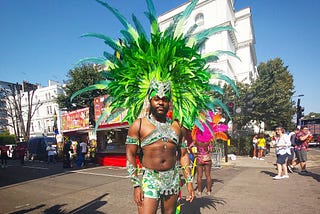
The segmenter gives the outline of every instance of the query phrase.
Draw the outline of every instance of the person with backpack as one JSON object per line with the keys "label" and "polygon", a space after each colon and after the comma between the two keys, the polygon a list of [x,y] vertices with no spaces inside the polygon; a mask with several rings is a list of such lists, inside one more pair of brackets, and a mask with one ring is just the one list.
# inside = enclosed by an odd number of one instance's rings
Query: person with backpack
{"label": "person with backpack", "polygon": [[313,136],[309,130],[310,129],[306,126],[302,126],[300,130],[296,135],[295,144],[295,148],[296,160],[292,162],[292,167],[293,167],[298,164],[300,164],[301,169],[302,170],[298,173],[302,175],[306,175],[309,173],[306,169],[307,161],[307,153],[308,145],[311,140]]}
{"label": "person with backpack", "polygon": [[289,137],[291,142],[291,146],[290,149],[291,155],[288,156],[287,165],[288,171],[292,173],[293,173],[294,167],[292,166],[295,155],[294,146],[295,148],[296,140],[296,135],[299,131],[299,128],[294,128],[294,130],[289,133]]}

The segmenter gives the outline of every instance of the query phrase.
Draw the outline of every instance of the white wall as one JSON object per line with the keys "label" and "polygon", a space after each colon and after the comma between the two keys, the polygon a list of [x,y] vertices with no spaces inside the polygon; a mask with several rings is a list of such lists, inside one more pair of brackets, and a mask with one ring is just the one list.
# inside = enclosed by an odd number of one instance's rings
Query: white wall
{"label": "white wall", "polygon": [[[62,113],[59,109],[59,107],[55,99],[59,94],[63,93],[62,86],[58,84],[60,83],[49,81],[49,86],[44,87],[40,86],[35,90],[33,100],[33,110],[39,102],[41,104],[39,108],[35,112],[35,113],[31,120],[30,133],[30,137],[44,134],[50,136],[54,135],[53,129],[54,119],[54,113],[56,110],[57,118],[57,122],[58,130],[61,131],[61,119]],[[28,105],[27,92],[24,92],[21,100],[23,115],[26,124],[27,118],[27,113]],[[10,134],[14,134],[13,128],[9,128]],[[10,119],[8,123],[11,123]]]}
{"label": "white wall", "polygon": [[[199,27],[199,31],[216,26],[229,24],[234,27],[236,31],[231,33],[227,32],[219,33],[210,37],[207,41],[203,53],[205,53],[217,50],[226,50],[235,52],[241,60],[228,56],[221,56],[218,62],[210,64],[210,67],[223,71],[226,74],[231,78],[237,81],[245,83],[251,83],[253,79],[257,77],[255,45],[254,32],[252,22],[251,12],[249,8],[244,9],[237,12],[234,11],[234,0],[200,0],[187,21],[185,28],[185,32],[195,23],[195,19],[198,14],[202,13],[204,17],[204,24]],[[158,20],[160,24],[160,29],[163,30],[168,27],[173,16],[183,12],[189,2],[188,2],[170,11],[159,16]]]}

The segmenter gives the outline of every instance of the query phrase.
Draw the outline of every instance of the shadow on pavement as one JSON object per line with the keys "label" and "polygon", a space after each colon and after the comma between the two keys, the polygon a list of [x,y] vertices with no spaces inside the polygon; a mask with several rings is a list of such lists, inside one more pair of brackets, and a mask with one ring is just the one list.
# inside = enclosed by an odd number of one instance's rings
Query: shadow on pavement
{"label": "shadow on pavement", "polygon": [[300,174],[300,176],[306,176],[311,177],[317,181],[320,182],[320,175],[309,171],[308,174],[303,174],[305,175]]}
{"label": "shadow on pavement", "polygon": [[271,177],[273,177],[277,175],[278,174],[273,172],[267,171],[262,171],[259,173],[263,173],[269,175]]}
{"label": "shadow on pavement", "polygon": [[6,186],[18,184],[22,182],[26,182],[31,180],[44,178],[50,176],[57,176],[65,174],[71,171],[79,170],[96,167],[98,165],[94,163],[88,163],[86,167],[81,168],[77,167],[69,168],[63,168],[62,162],[57,162],[53,164],[48,164],[44,162],[36,161],[32,162],[28,161],[22,166],[19,161],[15,160],[9,160],[8,163],[8,167],[4,169],[0,168],[0,188],[6,188]]}
{"label": "shadow on pavement", "polygon": [[187,202],[184,200],[181,201],[181,214],[191,214],[189,213],[196,214],[200,214],[201,212],[201,208],[205,208],[210,209],[212,208],[216,210],[217,205],[224,205],[226,204],[225,200],[219,198],[213,197],[200,197],[202,198],[197,198],[191,203]]}
{"label": "shadow on pavement", "polygon": [[39,205],[35,207],[27,209],[19,210],[21,211],[12,212],[9,214],[22,214],[27,213],[38,210],[39,209],[45,206],[46,205],[43,204]]}
{"label": "shadow on pavement", "polygon": [[[106,193],[95,199],[71,211],[67,211],[62,208],[68,204],[65,204],[55,205],[51,207],[44,210],[43,213],[50,214],[82,214],[93,213],[97,214],[104,213],[97,210],[99,209],[99,208],[104,206],[107,202],[102,200],[104,197],[108,195],[108,193]],[[10,213],[11,214],[21,214],[28,213],[34,211],[34,213],[39,213],[35,210],[37,210],[45,206],[44,204],[33,207],[35,208],[26,209]]]}

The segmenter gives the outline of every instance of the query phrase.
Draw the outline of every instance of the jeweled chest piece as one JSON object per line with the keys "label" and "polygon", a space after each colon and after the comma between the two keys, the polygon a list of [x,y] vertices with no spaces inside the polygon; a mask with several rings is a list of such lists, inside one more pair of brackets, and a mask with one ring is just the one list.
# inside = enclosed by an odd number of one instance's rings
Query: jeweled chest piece
{"label": "jeweled chest piece", "polygon": [[170,136],[170,130],[171,124],[170,120],[167,119],[166,122],[162,123],[153,119],[151,115],[149,117],[149,121],[156,127],[157,131],[161,137],[160,139],[161,139],[164,144],[164,149],[168,148],[167,147],[167,144],[169,140],[170,139],[166,136]]}
{"label": "jeweled chest piece", "polygon": [[167,137],[163,137],[162,140],[164,143],[164,149],[168,148],[167,147],[168,138]]}

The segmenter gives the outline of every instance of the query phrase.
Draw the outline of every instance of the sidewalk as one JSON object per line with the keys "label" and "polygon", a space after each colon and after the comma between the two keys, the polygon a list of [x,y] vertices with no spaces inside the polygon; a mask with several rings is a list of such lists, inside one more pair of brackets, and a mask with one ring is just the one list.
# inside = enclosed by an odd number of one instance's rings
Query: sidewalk
{"label": "sidewalk", "polygon": [[[225,162],[225,158],[223,157],[221,164],[223,168],[223,166],[246,167],[263,168],[275,168],[274,164],[276,163],[276,155],[274,149],[275,148],[270,148],[270,153],[265,156],[263,160],[253,159],[252,157],[246,156],[236,156],[236,160],[231,160],[229,157],[228,162]],[[307,166],[310,167],[315,167],[320,166],[320,160],[313,155],[309,153],[308,152],[308,157]]]}
{"label": "sidewalk", "polygon": [[[282,180],[273,180],[272,177],[276,175],[277,171],[275,166],[276,158],[273,148],[269,155],[265,156],[265,160],[259,160],[246,156],[237,156],[235,160],[228,160],[228,162],[222,162],[222,168],[213,168],[212,172],[213,186],[212,191],[213,195],[210,197],[204,197],[196,198],[193,204],[185,203],[182,207],[182,214],[196,213],[207,214],[216,213],[220,214],[237,213],[259,214],[270,213],[286,213],[290,214],[295,213],[317,213],[320,208],[319,200],[320,190],[320,166],[319,161],[312,155],[308,154],[308,169],[310,173],[308,176],[303,176],[296,173],[289,173],[290,178]],[[294,202],[296,196],[299,198],[299,203]]]}

